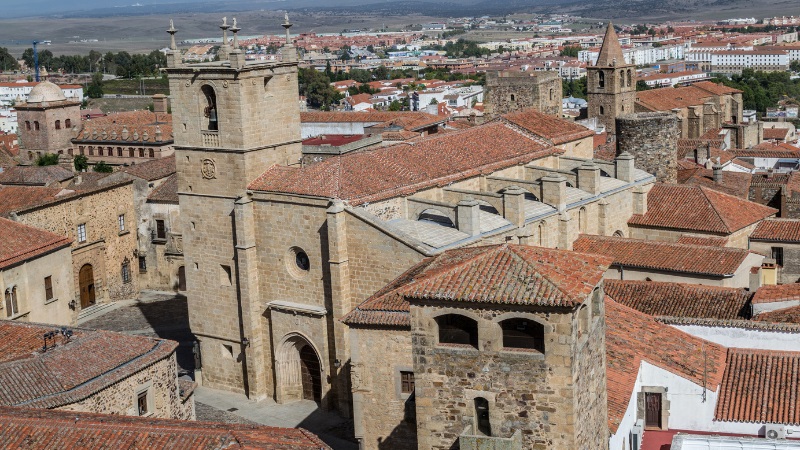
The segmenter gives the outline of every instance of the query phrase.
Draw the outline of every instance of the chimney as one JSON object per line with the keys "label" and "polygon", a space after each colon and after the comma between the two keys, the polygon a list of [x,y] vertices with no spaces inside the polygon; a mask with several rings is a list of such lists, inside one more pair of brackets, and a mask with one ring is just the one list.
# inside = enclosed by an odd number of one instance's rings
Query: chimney
{"label": "chimney", "polygon": [[712,166],[713,174],[713,181],[716,183],[722,183],[723,179],[723,166],[719,163],[718,159],[717,162]]}
{"label": "chimney", "polygon": [[166,96],[162,94],[156,94],[152,97],[153,103],[153,112],[157,114],[167,114],[168,108],[168,100]]}

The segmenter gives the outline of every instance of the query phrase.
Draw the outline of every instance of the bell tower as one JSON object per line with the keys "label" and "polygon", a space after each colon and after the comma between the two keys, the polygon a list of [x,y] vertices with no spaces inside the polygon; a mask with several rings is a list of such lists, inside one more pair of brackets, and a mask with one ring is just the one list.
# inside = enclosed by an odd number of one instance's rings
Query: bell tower
{"label": "bell tower", "polygon": [[288,41],[279,62],[246,62],[244,52],[239,49],[236,18],[231,24],[223,18],[220,61],[183,64],[175,40],[176,29],[170,22],[171,41],[167,67],[171,95],[181,223],[184,246],[190,324],[199,340],[203,367],[203,382],[208,386],[244,393],[253,398],[265,398],[270,389],[270,375],[265,373],[258,322],[263,311],[255,302],[257,291],[255,255],[253,202],[246,187],[272,165],[299,165],[301,146],[297,53]]}
{"label": "bell tower", "polygon": [[609,135],[616,135],[615,119],[621,115],[634,113],[636,93],[636,72],[635,65],[626,63],[618,37],[614,29],[613,24],[609,23],[596,64],[587,68],[588,118],[597,118],[600,124],[604,125]]}

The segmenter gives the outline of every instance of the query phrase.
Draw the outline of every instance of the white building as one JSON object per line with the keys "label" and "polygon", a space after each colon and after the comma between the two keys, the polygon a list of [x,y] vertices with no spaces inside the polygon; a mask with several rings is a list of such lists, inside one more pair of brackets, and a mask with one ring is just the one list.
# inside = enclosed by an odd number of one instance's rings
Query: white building
{"label": "white building", "polygon": [[[34,82],[17,82],[13,83],[0,83],[0,106],[4,105],[8,106],[16,102],[23,102],[27,101],[28,96],[31,91],[38,83]],[[60,85],[61,88],[66,98],[75,98],[82,101],[84,97],[83,87],[79,85]]]}
{"label": "white building", "polygon": [[[627,64],[648,65],[661,61],[668,60],[682,60],[685,56],[686,45],[683,44],[667,45],[659,47],[646,46],[623,49],[623,55]],[[599,49],[592,49],[590,50],[583,50],[579,52],[578,57],[579,61],[586,62],[590,65],[595,65],[599,54]]]}
{"label": "white building", "polygon": [[773,72],[774,71],[784,71],[788,70],[789,64],[789,51],[771,47],[769,48],[760,48],[752,50],[738,50],[716,51],[711,52],[710,71],[715,73],[734,74],[739,74],[744,69],[748,68],[759,71]]}

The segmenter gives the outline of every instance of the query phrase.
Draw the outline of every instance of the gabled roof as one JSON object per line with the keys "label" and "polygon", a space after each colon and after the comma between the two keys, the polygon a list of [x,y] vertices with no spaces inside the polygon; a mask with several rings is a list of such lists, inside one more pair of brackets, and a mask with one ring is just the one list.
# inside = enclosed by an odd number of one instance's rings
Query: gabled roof
{"label": "gabled roof", "polygon": [[178,179],[177,174],[173,174],[163,181],[161,185],[154,189],[146,199],[150,202],[165,203],[174,204],[178,204],[179,200],[178,195]]}
{"label": "gabled roof", "polygon": [[765,140],[785,140],[789,132],[789,128],[776,128],[764,128],[763,132],[763,136]]}
{"label": "gabled roof", "polygon": [[509,123],[516,125],[533,134],[551,141],[554,145],[558,145],[593,136],[595,133],[587,128],[572,121],[570,121],[542,113],[534,109],[528,109],[504,115],[501,119]]}
{"label": "gabled roof", "polygon": [[424,260],[368,299],[341,320],[348,325],[408,326],[408,299],[432,299],[446,301],[565,307],[573,307],[583,302],[601,280],[611,260],[601,256],[566,251],[519,245],[502,244],[498,245],[451,250]]}
{"label": "gabled roof", "polygon": [[751,174],[747,173],[728,171],[722,171],[722,179],[718,182],[714,180],[712,170],[703,168],[698,166],[695,170],[679,170],[679,180],[681,184],[695,186],[701,186],[746,200],[748,199],[753,178]]}
{"label": "gabled roof", "polygon": [[169,450],[173,449],[224,450],[248,449],[253,450],[330,450],[330,447],[313,434],[301,428],[282,428],[252,425],[175,420],[55,410],[7,407],[0,407],[0,448],[49,449],[57,448],[72,449],[134,449]]}
{"label": "gabled roof", "polygon": [[71,243],[71,239],[43,230],[6,219],[0,217],[0,235],[2,239],[0,243],[0,270],[10,267],[22,262],[30,260],[58,249],[68,247]]}
{"label": "gabled roof", "polygon": [[623,52],[616,32],[612,23],[609,22],[598,57],[596,64],[597,67],[606,67],[626,65]]}
{"label": "gabled roof", "polygon": [[176,160],[174,155],[166,157],[152,160],[132,165],[121,169],[121,171],[142,179],[149,181],[153,181],[168,177],[170,175],[176,173]]}
{"label": "gabled roof", "polygon": [[668,87],[636,92],[636,102],[647,109],[654,111],[669,111],[673,109],[677,109],[702,105],[714,95],[704,89],[692,85],[678,88]]}
{"label": "gabled roof", "polygon": [[74,174],[71,170],[65,168],[57,165],[49,166],[14,166],[0,173],[0,184],[9,185],[17,185],[46,186],[51,184],[65,181],[73,178]]}
{"label": "gabled roof", "polygon": [[742,93],[742,91],[735,88],[729,87],[721,83],[715,83],[711,81],[701,81],[693,83],[692,82],[692,86],[699,88],[715,95],[722,95],[731,94]]}
{"label": "gabled roof", "polygon": [[676,243],[683,244],[707,246],[725,247],[728,242],[728,237],[705,236],[701,236],[681,235]]}
{"label": "gabled roof", "polygon": [[716,392],[721,382],[725,365],[726,348],[719,345],[693,336],[668,325],[660,323],[650,316],[616,302],[607,297],[605,302],[606,324],[607,383],[609,427],[614,434],[627,411],[642,360]]}
{"label": "gabled roof", "polygon": [[800,395],[796,395],[800,387],[800,352],[787,352],[730,348],[729,350],[724,374],[715,411],[715,420],[722,421],[800,425]]}
{"label": "gabled roof", "polygon": [[776,285],[764,285],[757,289],[753,298],[753,303],[756,304],[780,302],[793,301],[800,301],[800,283],[788,283],[790,284]]}
{"label": "gabled roof", "polygon": [[796,242],[800,243],[800,219],[782,219],[771,219],[760,222],[756,227],[750,237],[751,240],[785,242]]}
{"label": "gabled roof", "polygon": [[[176,342],[98,330],[76,329],[69,340],[59,334],[60,327],[3,320],[0,324],[0,405],[45,408],[53,408],[81,401],[173,354],[177,346]],[[42,336],[49,331],[56,331],[55,347],[42,352]]]}
{"label": "gabled roof", "polygon": [[777,210],[702,186],[695,186],[664,184],[659,183],[653,186],[648,195],[648,211],[644,215],[636,214],[628,221],[628,225],[709,232],[723,234],[729,234],[776,214]]}
{"label": "gabled roof", "polygon": [[274,192],[347,200],[354,205],[406,195],[435,186],[444,186],[450,183],[483,174],[487,174],[503,168],[563,152],[515,128],[499,122],[492,123],[442,135],[437,134],[413,142],[355,152],[330,158],[322,162],[301,168],[274,165],[249,185],[250,190]]}
{"label": "gabled roof", "polygon": [[[88,184],[65,188],[56,188],[32,186],[0,186],[0,217],[9,217],[12,212],[18,212],[49,205],[78,198],[84,195],[92,195],[101,191],[114,189],[131,183],[131,180],[123,180],[102,185],[95,182]],[[106,174],[97,174],[101,176]]]}
{"label": "gabled roof", "polygon": [[614,260],[613,264],[617,266],[683,273],[708,275],[718,277],[730,277],[741,267],[750,252],[744,249],[700,246],[657,241],[649,241],[617,237],[586,235],[581,235],[574,243],[573,247],[575,251],[609,256]]}
{"label": "gabled roof", "polygon": [[635,309],[643,313],[653,316],[725,319],[749,319],[748,307],[752,293],[742,288],[734,288],[667,282],[619,280],[606,280],[604,284],[605,293],[619,303]]}
{"label": "gabled roof", "polygon": [[124,144],[134,143],[139,144],[167,145],[173,141],[172,114],[156,113],[144,110],[140,111],[120,112],[84,121],[80,130],[77,131],[73,139],[74,142],[109,142]]}

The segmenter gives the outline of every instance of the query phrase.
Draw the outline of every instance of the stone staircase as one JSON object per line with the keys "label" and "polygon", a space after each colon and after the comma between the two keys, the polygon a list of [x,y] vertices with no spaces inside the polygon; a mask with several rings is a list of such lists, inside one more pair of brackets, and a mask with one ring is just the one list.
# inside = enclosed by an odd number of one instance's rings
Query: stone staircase
{"label": "stone staircase", "polygon": [[119,304],[112,302],[108,303],[99,303],[83,309],[79,312],[76,323],[76,325],[80,325],[94,318],[102,315],[106,313],[119,307]]}

